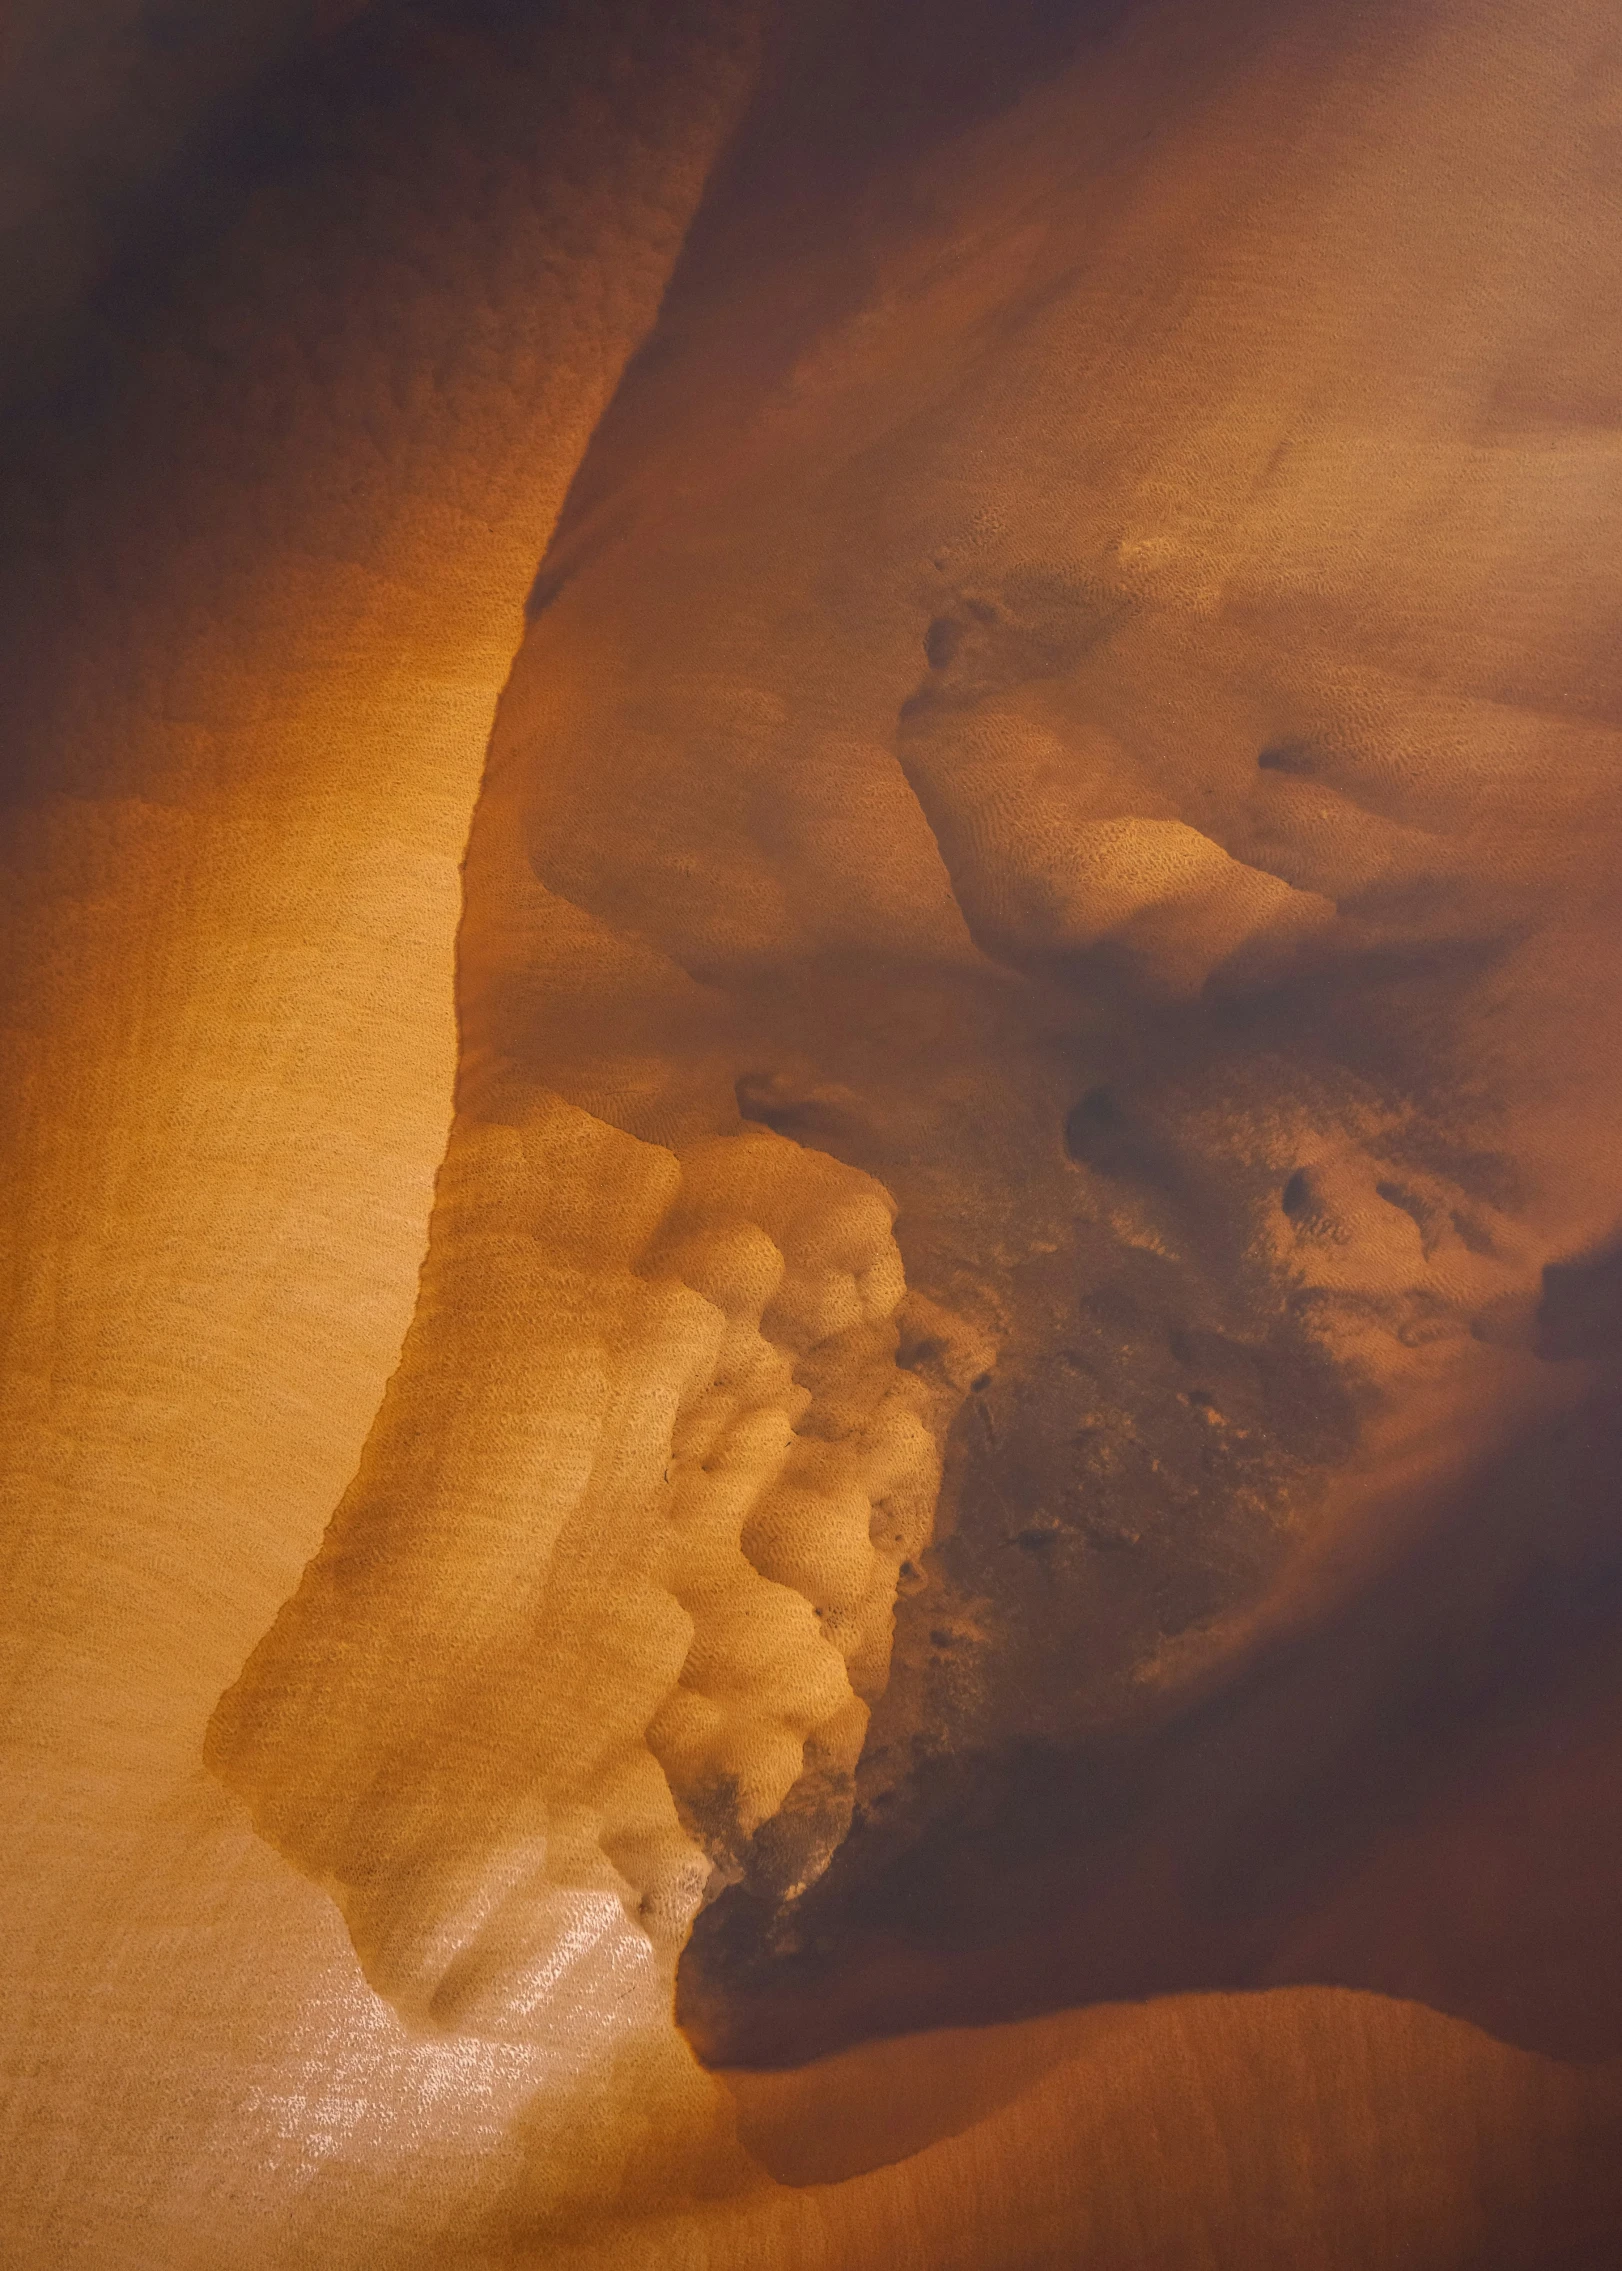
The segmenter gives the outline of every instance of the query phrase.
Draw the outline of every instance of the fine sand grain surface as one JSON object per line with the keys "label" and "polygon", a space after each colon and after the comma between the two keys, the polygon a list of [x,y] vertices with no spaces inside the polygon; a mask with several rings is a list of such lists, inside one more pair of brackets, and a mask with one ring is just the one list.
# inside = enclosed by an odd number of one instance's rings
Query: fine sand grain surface
{"label": "fine sand grain surface", "polygon": [[1602,2271],[1622,2254],[1619,1410],[1618,422],[1622,49],[1598,0],[842,5],[833,0],[152,7],[23,8],[8,39],[6,558],[6,1116],[4,2257],[26,2271],[345,2271],[404,2265],[783,2270]]}

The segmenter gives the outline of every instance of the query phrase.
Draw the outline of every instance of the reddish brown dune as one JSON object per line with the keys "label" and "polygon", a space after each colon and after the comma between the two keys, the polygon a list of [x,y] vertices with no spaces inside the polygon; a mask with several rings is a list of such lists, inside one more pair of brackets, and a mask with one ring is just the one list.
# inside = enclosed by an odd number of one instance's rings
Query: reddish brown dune
{"label": "reddish brown dune", "polygon": [[1598,4],[1059,0],[561,5],[380,0],[361,10],[103,11],[130,68],[116,83],[35,10],[7,56],[21,140],[7,522],[9,1188],[5,2248],[33,2266],[503,2265],[1602,2271],[1622,2253],[1618,1155],[1617,198],[1622,47]]}

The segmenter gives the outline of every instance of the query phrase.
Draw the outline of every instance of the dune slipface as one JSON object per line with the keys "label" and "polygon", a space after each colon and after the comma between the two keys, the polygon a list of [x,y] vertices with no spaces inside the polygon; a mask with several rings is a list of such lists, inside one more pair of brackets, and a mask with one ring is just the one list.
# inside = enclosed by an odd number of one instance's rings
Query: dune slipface
{"label": "dune slipface", "polygon": [[[48,2118],[125,2168],[157,2149],[141,2260],[720,2265],[1442,2266],[1610,2263],[1621,2241],[1617,683],[1620,51],[1598,5],[822,4],[652,19],[494,12],[464,53],[430,10],[344,181],[383,180],[403,115],[443,158],[417,212],[336,272],[397,303],[391,263],[423,258],[419,329],[383,353],[339,332],[291,507],[272,522],[288,562],[319,557],[340,517],[379,586],[342,698],[375,723],[363,781],[335,740],[318,788],[355,832],[404,809],[403,666],[389,628],[408,615],[436,674],[492,687],[501,608],[529,592],[473,808],[456,949],[456,1095],[413,1318],[367,1437],[421,1209],[297,1249],[347,1370],[319,1474],[340,1485],[275,1507],[290,1422],[244,1394],[237,1427],[256,1446],[208,1536],[226,1571],[161,1648],[111,1638],[41,1688],[35,1719],[122,1678],[130,1818],[109,1851],[213,1921],[134,1937],[132,1956],[87,1910],[34,1963],[138,1982],[151,2008],[303,1999],[254,2065],[183,2027],[216,2102],[179,2147],[156,2147],[140,2087],[95,2096],[96,2019],[77,2020]],[[333,699],[304,654],[323,584],[291,579],[247,658],[209,679],[209,729]],[[148,795],[250,847],[253,780],[284,782],[268,729],[230,794],[196,753],[96,755],[87,796]],[[110,1472],[142,1479],[120,1554],[179,1556],[167,1490],[205,1386],[161,1373],[171,1432],[98,1420]],[[121,2262],[131,2177],[40,2192],[23,2245]],[[281,1026],[335,1032],[323,973],[373,972],[392,944],[327,920]],[[544,83],[557,171],[524,178],[488,210],[479,119],[527,151],[523,89]],[[283,2143],[250,2213],[212,2233],[198,2206],[272,2101]],[[278,1267],[266,1234],[234,1256],[181,1227],[156,1252],[237,1303]],[[65,1444],[77,1382],[151,1409],[138,1336],[56,1368]],[[218,1082],[194,1038],[141,1152],[181,1186],[171,1129]],[[208,1188],[267,1187],[275,1103],[208,1155]],[[64,1566],[101,1551],[82,1484],[60,1496]],[[141,634],[187,618],[192,566],[130,616]],[[260,951],[226,893],[208,901],[210,951]],[[38,697],[41,778],[65,764],[67,710]],[[152,1809],[216,1795],[205,1832],[142,1829]],[[266,334],[307,304],[296,272],[278,280]],[[434,415],[414,405],[428,348],[445,358]],[[86,1263],[86,1314],[132,1264]],[[317,1162],[283,1171],[299,1206],[325,1187]],[[230,458],[232,384],[221,385],[218,460]]]}

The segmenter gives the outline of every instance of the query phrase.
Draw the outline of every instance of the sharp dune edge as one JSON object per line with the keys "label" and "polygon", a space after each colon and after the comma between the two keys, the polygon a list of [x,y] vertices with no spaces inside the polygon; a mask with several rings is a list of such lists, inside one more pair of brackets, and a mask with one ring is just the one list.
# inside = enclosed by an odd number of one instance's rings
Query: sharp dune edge
{"label": "sharp dune edge", "polygon": [[20,2265],[1131,2266],[1594,2266],[1622,2246],[1613,1681],[1617,1007],[1614,390],[1618,48],[1599,7],[945,7],[891,20],[833,7],[374,6],[243,18],[241,54],[199,53],[107,163],[144,203],[120,224],[88,158],[107,98],[18,47],[12,84],[59,89],[37,161],[73,185],[20,378],[9,520],[7,1698],[6,2256]]}

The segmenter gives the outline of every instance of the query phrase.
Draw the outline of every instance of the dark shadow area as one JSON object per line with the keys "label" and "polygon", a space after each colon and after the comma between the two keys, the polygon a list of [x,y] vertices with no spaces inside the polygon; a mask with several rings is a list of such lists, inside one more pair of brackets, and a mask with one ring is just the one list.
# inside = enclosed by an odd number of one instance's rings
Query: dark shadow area
{"label": "dark shadow area", "polygon": [[1343,1606],[1252,1661],[1240,1677],[1144,1738],[984,1760],[969,1797],[878,1875],[861,1882],[864,1821],[786,1933],[731,1892],[701,1916],[680,1977],[679,2017],[705,2056],[720,2064],[793,2065],[863,2038],[932,2026],[993,2022],[1089,2003],[1183,1991],[1295,1984],[1346,1985],[1420,2000],[1519,2046],[1569,2058],[1622,2052],[1622,1521],[1622,1395],[1597,1389],[1573,1420],[1531,1431],[1509,1456],[1471,1478],[1413,1547]]}
{"label": "dark shadow area", "polygon": [[[197,96],[160,164],[97,208],[97,256],[85,286],[0,374],[0,609],[13,702],[0,800],[98,794],[103,759],[94,736],[42,732],[31,703],[52,704],[91,625],[141,603],[163,542],[212,543],[249,567],[275,543],[276,509],[298,495],[311,421],[325,417],[349,429],[354,523],[380,498],[380,467],[410,461],[459,357],[511,357],[521,338],[484,320],[519,270],[538,309],[556,301],[561,280],[534,252],[537,231],[551,228],[566,261],[574,233],[590,225],[550,170],[560,120],[574,106],[649,105],[645,89],[737,20],[722,0],[333,0],[221,87]],[[490,279],[482,305],[467,302],[471,258]],[[483,222],[473,255],[469,214]],[[48,258],[48,234],[28,257]]]}
{"label": "dark shadow area", "polygon": [[[1146,0],[930,0],[930,4],[886,9],[858,0],[783,0],[767,12],[761,91],[712,179],[674,275],[659,329],[635,358],[570,492],[530,597],[532,616],[548,607],[615,512],[623,452],[634,458],[648,380],[679,360],[691,331],[740,274],[754,269],[762,279],[747,330],[731,329],[728,364],[705,373],[720,402],[745,401],[769,374],[789,368],[799,350],[869,299],[880,242],[912,209],[917,195],[908,178],[930,154],[1002,113],[1088,48],[1103,54]],[[1271,0],[1245,0],[1228,11],[1240,21]]]}

